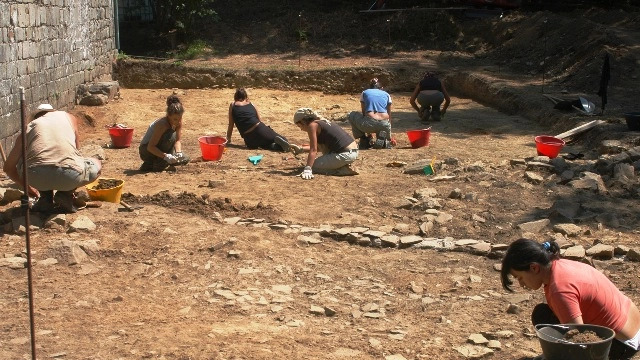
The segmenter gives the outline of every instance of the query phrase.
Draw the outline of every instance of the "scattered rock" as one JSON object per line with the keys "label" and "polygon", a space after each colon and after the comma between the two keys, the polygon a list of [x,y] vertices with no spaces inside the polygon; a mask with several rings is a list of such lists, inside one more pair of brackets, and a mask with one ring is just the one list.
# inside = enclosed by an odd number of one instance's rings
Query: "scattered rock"
{"label": "scattered rock", "polygon": [[562,234],[570,237],[574,237],[579,235],[583,232],[582,231],[581,227],[577,225],[569,223],[564,223],[562,224],[558,224],[554,225],[553,230]]}
{"label": "scattered rock", "polygon": [[477,345],[483,345],[489,342],[488,341],[482,334],[475,333],[477,334],[472,334],[468,337],[467,341],[470,343]]}
{"label": "scattered rock", "polygon": [[76,219],[69,227],[68,232],[92,232],[96,230],[96,226],[87,216],[81,215],[76,218]]}
{"label": "scattered rock", "polygon": [[27,258],[17,257],[13,256],[15,257],[10,257],[0,258],[0,267],[5,267],[5,266],[11,269],[22,269],[26,267],[27,263]]}
{"label": "scattered rock", "polygon": [[586,255],[593,257],[593,258],[607,260],[612,259],[614,255],[614,248],[613,246],[600,243],[586,250]]}
{"label": "scattered rock", "polygon": [[463,195],[461,189],[457,188],[453,189],[448,196],[448,198],[453,199],[462,199]]}
{"label": "scattered rock", "polygon": [[57,260],[62,264],[71,266],[72,265],[80,264],[88,261],[89,257],[81,248],[76,242],[64,239],[63,240],[59,240],[52,243],[47,251],[47,257],[55,258]]}
{"label": "scattered rock", "polygon": [[640,262],[640,250],[635,248],[630,248],[626,255],[626,259],[630,261],[639,262]]}
{"label": "scattered rock", "polygon": [[563,257],[574,260],[580,260],[584,258],[586,254],[585,249],[580,245],[576,245],[578,246],[573,246],[566,249],[562,254]]}
{"label": "scattered rock", "polygon": [[550,221],[549,219],[542,219],[540,220],[523,223],[517,225],[518,229],[519,229],[524,232],[537,233],[541,232],[545,227],[549,225]]}
{"label": "scattered rock", "polygon": [[539,184],[543,182],[544,180],[544,178],[538,174],[531,171],[526,171],[525,174],[525,179],[531,183],[534,184]]}
{"label": "scattered rock", "polygon": [[594,173],[588,172],[584,172],[580,179],[573,180],[569,182],[569,186],[573,187],[575,189],[590,190],[602,195],[609,193],[600,175]]}
{"label": "scattered rock", "polygon": [[491,354],[493,354],[493,350],[483,346],[472,345],[470,344],[466,344],[459,347],[453,348],[466,358],[471,359],[479,359]]}
{"label": "scattered rock", "polygon": [[0,188],[0,205],[5,205],[13,202],[14,201],[18,201],[22,197],[23,193],[21,190],[13,188]]}
{"label": "scattered rock", "polygon": [[385,360],[408,360],[405,357],[400,354],[395,354],[391,355],[385,356]]}
{"label": "scattered rock", "polygon": [[514,304],[509,304],[509,305],[506,311],[509,314],[518,314],[521,312],[521,308],[518,305]]}

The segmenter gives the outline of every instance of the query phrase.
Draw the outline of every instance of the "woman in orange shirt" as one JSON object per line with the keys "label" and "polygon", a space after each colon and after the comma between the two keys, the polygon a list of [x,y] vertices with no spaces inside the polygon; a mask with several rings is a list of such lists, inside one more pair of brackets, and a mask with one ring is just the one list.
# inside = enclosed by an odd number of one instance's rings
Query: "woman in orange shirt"
{"label": "woman in orange shirt", "polygon": [[609,359],[630,359],[638,351],[640,338],[640,312],[634,303],[625,295],[601,272],[589,265],[583,263],[560,258],[560,248],[556,242],[546,242],[541,244],[529,239],[518,239],[510,245],[502,262],[501,277],[503,287],[510,292],[513,282],[510,277],[515,278],[522,287],[533,290],[543,287],[547,304],[537,304],[532,313],[532,324],[590,324],[603,326],[613,329],[616,334],[609,355]]}

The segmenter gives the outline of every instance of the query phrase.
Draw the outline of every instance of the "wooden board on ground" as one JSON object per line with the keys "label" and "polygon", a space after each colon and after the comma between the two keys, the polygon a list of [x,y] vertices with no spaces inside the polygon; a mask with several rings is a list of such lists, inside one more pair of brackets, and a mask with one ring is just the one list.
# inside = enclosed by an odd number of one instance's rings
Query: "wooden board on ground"
{"label": "wooden board on ground", "polygon": [[590,129],[605,122],[606,121],[600,120],[595,120],[577,127],[557,135],[554,137],[562,139],[567,137],[581,133]]}

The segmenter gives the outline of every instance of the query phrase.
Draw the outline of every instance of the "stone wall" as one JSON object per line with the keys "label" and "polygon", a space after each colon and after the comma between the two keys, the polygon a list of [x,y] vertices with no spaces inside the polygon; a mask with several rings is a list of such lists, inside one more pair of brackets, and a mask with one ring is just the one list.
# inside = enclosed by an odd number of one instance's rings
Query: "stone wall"
{"label": "stone wall", "polygon": [[25,98],[28,112],[32,112],[40,103],[47,102],[58,108],[71,108],[74,104],[76,87],[81,84],[101,80],[111,80],[112,64],[117,54],[116,48],[113,0],[1,0],[0,5],[0,140],[6,153],[12,148],[14,140],[20,131],[21,117],[19,86],[25,87]]}

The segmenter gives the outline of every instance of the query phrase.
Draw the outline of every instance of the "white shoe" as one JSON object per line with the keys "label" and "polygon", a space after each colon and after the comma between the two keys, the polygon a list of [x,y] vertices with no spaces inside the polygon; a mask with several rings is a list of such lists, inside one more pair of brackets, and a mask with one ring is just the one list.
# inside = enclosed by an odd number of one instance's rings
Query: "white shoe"
{"label": "white shoe", "polygon": [[332,172],[331,175],[338,176],[350,176],[359,175],[358,171],[353,164],[350,164],[337,169]]}
{"label": "white shoe", "polygon": [[295,155],[296,155],[300,154],[304,152],[304,149],[300,146],[293,144],[289,144],[290,151]]}

